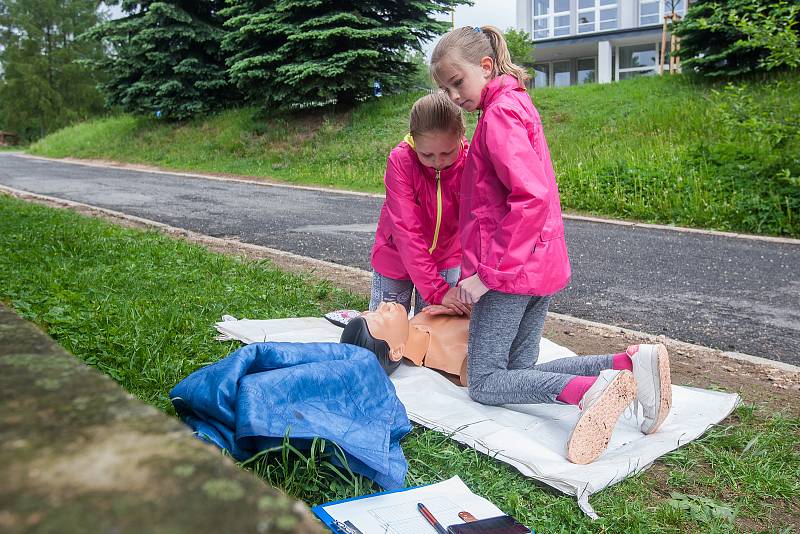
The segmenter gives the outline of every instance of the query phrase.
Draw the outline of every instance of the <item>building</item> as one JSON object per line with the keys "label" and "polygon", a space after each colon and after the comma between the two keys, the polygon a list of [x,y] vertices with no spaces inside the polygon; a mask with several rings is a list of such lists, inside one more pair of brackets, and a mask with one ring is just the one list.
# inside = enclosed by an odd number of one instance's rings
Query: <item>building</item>
{"label": "building", "polygon": [[636,76],[654,74],[658,69],[664,14],[669,15],[673,7],[678,15],[685,15],[686,0],[516,0],[517,28],[530,33],[535,43],[534,87],[563,86],[595,82],[606,83]]}

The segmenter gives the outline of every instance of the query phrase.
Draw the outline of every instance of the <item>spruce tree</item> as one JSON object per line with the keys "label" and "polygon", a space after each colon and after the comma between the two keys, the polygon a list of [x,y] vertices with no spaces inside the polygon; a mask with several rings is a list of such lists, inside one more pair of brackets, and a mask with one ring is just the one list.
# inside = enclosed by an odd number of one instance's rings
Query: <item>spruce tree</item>
{"label": "spruce tree", "polygon": [[182,120],[217,109],[236,100],[236,95],[229,82],[220,45],[224,33],[220,12],[225,0],[155,2],[123,0],[122,7],[128,16],[102,24],[91,32],[91,36],[102,41],[110,50],[108,57],[96,63],[96,67],[110,75],[103,87],[109,105],[119,106],[126,111],[145,114],[154,113],[167,119]]}
{"label": "spruce tree", "polygon": [[435,13],[446,13],[459,4],[469,3],[463,0],[406,1],[256,0],[230,0],[229,7],[224,12],[230,32],[223,41],[223,47],[228,55],[231,79],[246,96],[266,108],[293,108],[322,105],[334,102],[347,105],[371,95],[376,81],[387,91],[402,89],[415,79],[416,66],[409,52],[421,50],[421,41],[429,40],[449,29],[449,23],[433,19]]}
{"label": "spruce tree", "polygon": [[17,132],[24,141],[32,140],[64,126],[102,112],[102,97],[95,87],[97,81],[89,70],[81,65],[80,61],[102,57],[102,50],[98,44],[80,39],[81,34],[96,24],[100,18],[95,0],[3,0],[0,4],[0,127]]}

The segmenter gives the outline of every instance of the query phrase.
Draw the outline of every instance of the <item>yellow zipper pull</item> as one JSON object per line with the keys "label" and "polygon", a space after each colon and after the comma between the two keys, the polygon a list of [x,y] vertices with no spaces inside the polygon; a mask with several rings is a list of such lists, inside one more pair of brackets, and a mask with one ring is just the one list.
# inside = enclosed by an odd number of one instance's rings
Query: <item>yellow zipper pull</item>
{"label": "yellow zipper pull", "polygon": [[437,194],[437,202],[436,223],[432,246],[429,249],[429,254],[433,252],[437,245],[439,234],[441,222],[442,214],[442,203],[441,180],[441,171],[437,170],[436,174]]}

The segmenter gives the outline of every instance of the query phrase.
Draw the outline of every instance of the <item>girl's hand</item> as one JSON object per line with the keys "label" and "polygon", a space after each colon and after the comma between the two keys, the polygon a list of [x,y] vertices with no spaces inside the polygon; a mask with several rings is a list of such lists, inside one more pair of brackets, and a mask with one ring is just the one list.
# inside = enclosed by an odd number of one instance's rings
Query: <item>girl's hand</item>
{"label": "girl's hand", "polygon": [[421,313],[428,314],[433,316],[440,315],[460,315],[449,307],[442,305],[428,305],[423,309]]}
{"label": "girl's hand", "polygon": [[480,279],[477,273],[461,281],[458,286],[460,290],[459,296],[461,300],[469,304],[474,304],[489,290]]}
{"label": "girl's hand", "polygon": [[454,287],[449,289],[443,298],[441,304],[453,312],[450,314],[463,315],[469,315],[471,310],[468,304],[459,299],[460,288]]}

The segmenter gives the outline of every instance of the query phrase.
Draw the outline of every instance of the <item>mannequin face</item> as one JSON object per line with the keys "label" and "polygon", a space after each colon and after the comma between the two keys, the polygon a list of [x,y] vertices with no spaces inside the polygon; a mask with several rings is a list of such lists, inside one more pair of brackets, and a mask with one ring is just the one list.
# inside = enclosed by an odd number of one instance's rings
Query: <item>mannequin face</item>
{"label": "mannequin face", "polygon": [[403,350],[409,335],[409,323],[407,311],[402,305],[392,302],[382,302],[375,311],[362,312],[362,317],[366,320],[369,333],[377,339],[383,340],[390,346],[390,359],[397,361],[402,358]]}

